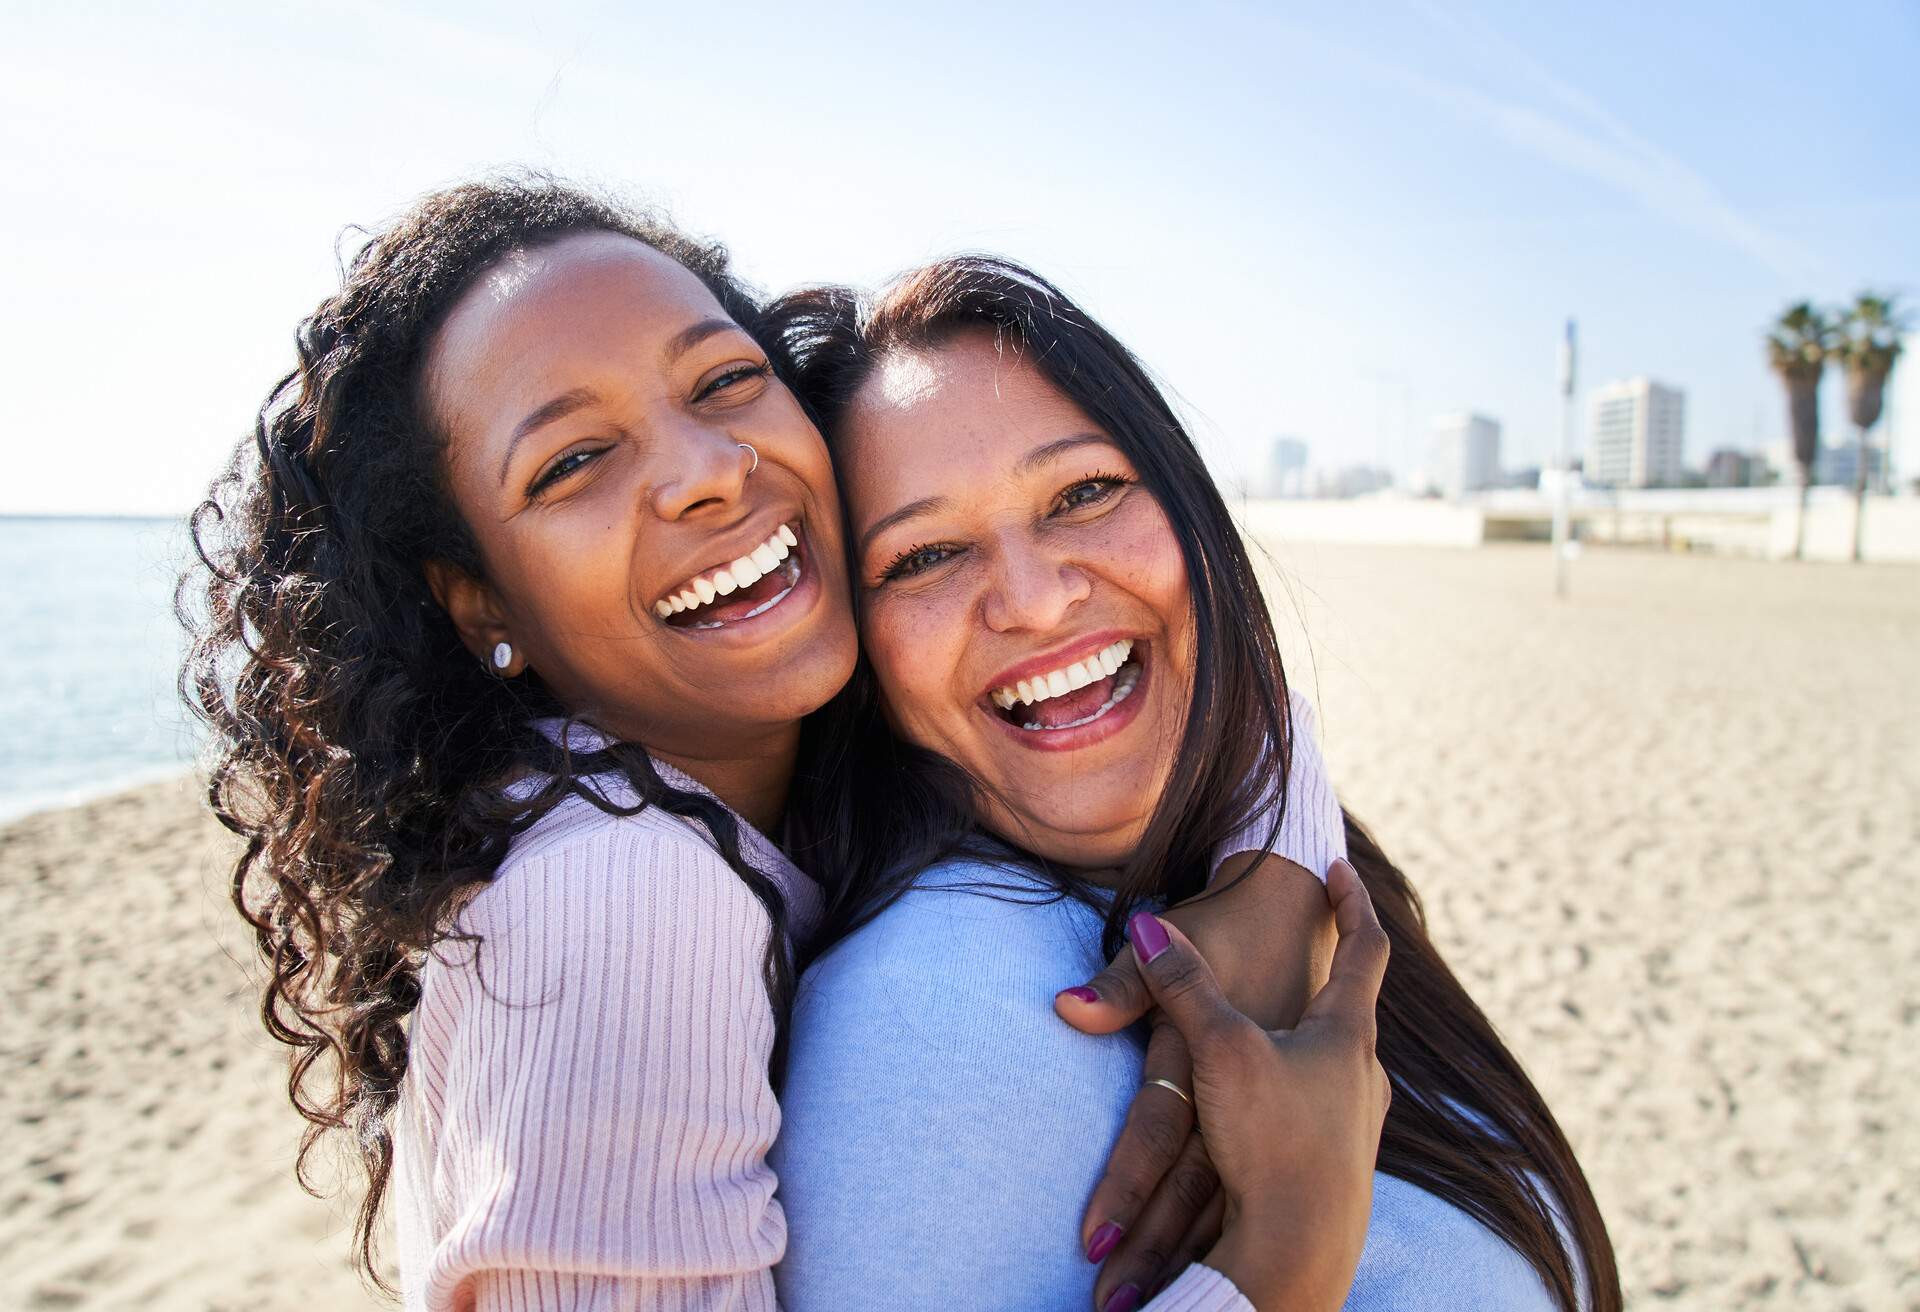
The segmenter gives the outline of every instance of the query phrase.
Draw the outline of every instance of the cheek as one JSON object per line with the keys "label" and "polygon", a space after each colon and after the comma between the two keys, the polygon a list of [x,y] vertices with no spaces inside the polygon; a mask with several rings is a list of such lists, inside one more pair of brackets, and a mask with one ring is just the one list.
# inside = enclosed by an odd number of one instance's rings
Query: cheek
{"label": "cheek", "polygon": [[970,707],[953,686],[954,672],[961,668],[966,640],[961,608],[935,594],[909,595],[898,593],[868,602],[860,621],[862,644],[877,677],[889,716],[901,737],[918,746],[944,749],[959,729]]}
{"label": "cheek", "polygon": [[1106,577],[1151,612],[1171,642],[1168,656],[1183,667],[1191,663],[1191,597],[1183,553],[1164,512],[1150,496],[1136,492],[1126,505],[1100,525],[1098,548]]}

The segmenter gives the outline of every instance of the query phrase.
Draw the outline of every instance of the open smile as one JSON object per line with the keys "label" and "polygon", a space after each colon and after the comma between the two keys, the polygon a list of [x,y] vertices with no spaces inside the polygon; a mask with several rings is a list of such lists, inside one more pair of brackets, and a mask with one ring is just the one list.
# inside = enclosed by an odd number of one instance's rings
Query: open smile
{"label": "open smile", "polygon": [[1075,750],[1109,738],[1135,720],[1145,700],[1141,695],[1149,673],[1149,644],[1137,638],[1118,638],[1083,657],[992,689],[984,699],[983,711],[999,721],[1018,743],[1037,750]]}
{"label": "open smile", "polygon": [[711,633],[734,628],[770,615],[796,595],[812,595],[818,588],[804,586],[814,581],[803,536],[787,523],[782,523],[766,539],[742,555],[692,577],[653,603],[654,614],[665,626],[690,633]]}

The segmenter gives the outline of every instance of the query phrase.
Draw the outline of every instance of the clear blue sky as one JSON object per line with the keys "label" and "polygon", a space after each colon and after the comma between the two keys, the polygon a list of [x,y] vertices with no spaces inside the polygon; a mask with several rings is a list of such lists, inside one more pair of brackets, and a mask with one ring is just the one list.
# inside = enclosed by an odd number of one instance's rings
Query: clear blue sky
{"label": "clear blue sky", "polygon": [[[1783,405],[1758,351],[1761,326],[1790,298],[1844,299],[1866,285],[1920,296],[1920,5],[1870,0],[1832,10],[1748,2],[1675,5],[1000,5],[636,5],[197,4],[109,14],[93,5],[10,5],[0,63],[0,288],[2,511],[177,511],[191,503],[288,360],[292,324],[332,284],[334,243],[345,224],[378,222],[422,190],[491,166],[529,163],[656,196],[686,225],[723,237],[759,284],[874,279],[944,251],[983,247],[1031,261],[1084,299],[1171,384],[1220,471],[1256,470],[1275,433],[1305,437],[1316,464],[1417,463],[1431,414],[1472,407],[1505,422],[1508,464],[1538,461],[1554,435],[1553,355],[1562,318],[1580,317],[1583,385],[1644,372],[1688,389],[1688,457],[1778,438]],[[1920,464],[1920,413],[1903,417],[1906,465]]]}

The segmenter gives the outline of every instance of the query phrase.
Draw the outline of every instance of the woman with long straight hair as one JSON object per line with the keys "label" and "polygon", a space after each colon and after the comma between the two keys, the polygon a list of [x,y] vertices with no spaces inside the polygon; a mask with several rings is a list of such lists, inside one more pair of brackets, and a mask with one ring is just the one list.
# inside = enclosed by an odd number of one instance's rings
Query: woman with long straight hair
{"label": "woman with long straight hair", "polygon": [[[771,1307],[786,1229],[767,1152],[781,1121],[775,1087],[797,953],[813,944],[824,892],[771,838],[839,783],[803,740],[802,723],[844,687],[857,654],[837,492],[824,443],[765,348],[759,303],[729,270],[725,253],[646,214],[537,177],[474,183],[429,196],[371,237],[297,334],[297,359],[193,521],[202,561],[183,593],[194,634],[183,689],[213,731],[212,807],[244,841],[231,888],[265,964],[264,1023],[292,1052],[290,1092],[315,1144],[339,1131],[367,1172],[355,1239],[369,1270],[384,1203],[393,1202],[406,1305],[434,1309]],[[1347,1169],[1376,1136],[1385,1083],[1368,1056],[1375,932],[1357,886],[1341,899],[1355,966],[1313,1035],[1270,1039],[1234,1013],[1177,927],[1155,959],[1121,969],[1165,1003],[1213,1084],[1195,1091],[1222,1134],[1303,1087],[1326,1099],[1316,1138],[1290,1145],[1247,1136],[1218,1165],[1243,1205],[1206,1266],[1174,1273],[1179,1308],[1232,1310],[1304,1271],[1324,1293],[1364,1226],[1367,1172]],[[1306,877],[1242,881],[1217,901],[1240,912],[1186,920],[1201,948],[1261,984],[1274,974],[1245,944],[1276,936],[1298,957],[1328,901]],[[1333,1200],[1320,1227],[1280,1224],[1301,1181]],[[1072,1234],[1072,1209],[1039,1222]]]}
{"label": "woman with long straight hair", "polygon": [[[991,1289],[971,1306],[1054,1306],[1094,1281],[1028,1220],[1094,1188],[1080,1241],[1101,1257],[1133,1217],[1115,1218],[1097,1157],[1070,1147],[1087,1124],[1122,1130],[1127,1102],[1110,1094],[1140,1057],[1127,1038],[1094,1041],[1054,1021],[1048,1006],[1092,1032],[1117,1024],[1085,990],[1052,993],[1084,972],[1141,911],[1203,893],[1212,853],[1260,806],[1257,764],[1275,748],[1310,749],[1249,556],[1193,443],[1137,359],[1054,286],[1017,264],[959,257],[908,274],[872,299],[831,287],[790,295],[772,310],[797,385],[827,434],[841,478],[864,658],[849,688],[813,727],[840,786],[832,801],[799,817],[809,861],[853,874],[827,906],[830,945],[801,985],[786,1103],[790,1133],[776,1153],[794,1236],[780,1285],[792,1310],[883,1306],[844,1300],[852,1234],[913,1254],[903,1305],[940,1289]],[[1373,1226],[1349,1307],[1618,1309],[1621,1299],[1607,1232],[1580,1167],[1541,1096],[1433,946],[1413,886],[1350,816],[1344,842],[1392,942],[1379,1008],[1378,1054],[1394,1090],[1379,1152]],[[1153,1283],[1150,1259],[1137,1281],[1111,1260],[1094,1305],[1130,1309]],[[1210,1191],[1203,1156],[1183,1162],[1191,1193]],[[940,1087],[924,1074],[935,1053],[948,1064]],[[1272,1135],[1313,1134],[1312,1125],[1274,1125]],[[934,969],[924,959],[934,941],[948,948]],[[1173,1259],[1207,1242],[1202,1225]]]}

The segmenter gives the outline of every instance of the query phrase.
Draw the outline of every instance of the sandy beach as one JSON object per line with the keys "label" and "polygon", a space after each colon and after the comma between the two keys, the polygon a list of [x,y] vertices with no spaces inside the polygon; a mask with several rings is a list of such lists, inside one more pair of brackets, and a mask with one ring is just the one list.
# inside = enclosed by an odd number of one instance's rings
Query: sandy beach
{"label": "sandy beach", "polygon": [[[1920,1067],[1920,569],[1804,566],[1630,552],[1590,552],[1575,565],[1573,600],[1551,604],[1547,553],[1530,545],[1467,551],[1273,546],[1284,579],[1276,606],[1294,680],[1317,699],[1335,783],[1424,891],[1442,948],[1533,1071],[1582,1155],[1612,1229],[1631,1306],[1703,1309],[1920,1309],[1920,1131],[1909,1111]],[[284,1101],[281,1055],[257,1026],[249,950],[223,894],[229,847],[185,779],[27,818],[0,829],[0,1123],[0,1308],[259,1312],[376,1307],[347,1264],[343,1205],[307,1198],[289,1173],[300,1125]]]}

